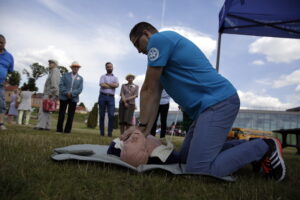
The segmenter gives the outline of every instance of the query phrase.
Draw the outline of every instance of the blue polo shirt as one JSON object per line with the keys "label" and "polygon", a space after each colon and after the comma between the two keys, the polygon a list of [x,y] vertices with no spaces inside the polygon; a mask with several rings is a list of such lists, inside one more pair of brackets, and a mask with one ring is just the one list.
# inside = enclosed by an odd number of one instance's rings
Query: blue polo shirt
{"label": "blue polo shirt", "polygon": [[0,84],[4,84],[3,83],[5,80],[8,72],[13,72],[14,68],[14,61],[13,57],[10,53],[5,50],[4,51],[3,53],[0,53]]}
{"label": "blue polo shirt", "polygon": [[176,103],[178,103],[191,119],[195,120],[199,114],[209,107],[226,99],[236,93],[236,90],[231,83],[217,72],[211,65],[206,57],[196,45],[186,38],[173,31],[166,31],[153,34],[149,40],[147,48],[148,52],[148,66],[153,67],[164,67],[160,80],[163,87]]}

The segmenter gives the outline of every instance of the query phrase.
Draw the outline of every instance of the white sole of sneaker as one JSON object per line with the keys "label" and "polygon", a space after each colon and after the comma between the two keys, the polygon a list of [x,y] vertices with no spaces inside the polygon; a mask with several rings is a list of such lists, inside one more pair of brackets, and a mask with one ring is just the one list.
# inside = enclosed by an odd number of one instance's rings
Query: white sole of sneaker
{"label": "white sole of sneaker", "polygon": [[[285,177],[286,173],[286,168],[285,163],[282,156],[281,150],[282,148],[281,149],[281,144],[279,140],[277,138],[273,138],[271,139],[275,142],[276,146],[276,150],[278,155],[279,161],[279,163],[277,165],[281,164],[283,170],[282,173],[281,177],[276,181],[278,182],[282,181]],[[272,159],[271,157],[270,159]]]}

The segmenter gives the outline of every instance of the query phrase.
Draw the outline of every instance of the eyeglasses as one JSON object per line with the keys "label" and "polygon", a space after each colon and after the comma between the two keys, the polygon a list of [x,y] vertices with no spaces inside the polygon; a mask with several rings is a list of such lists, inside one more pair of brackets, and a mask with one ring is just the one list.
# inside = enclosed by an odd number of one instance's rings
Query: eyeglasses
{"label": "eyeglasses", "polygon": [[140,38],[144,35],[143,34],[138,37],[136,39],[133,43],[136,48],[139,48],[139,42]]}

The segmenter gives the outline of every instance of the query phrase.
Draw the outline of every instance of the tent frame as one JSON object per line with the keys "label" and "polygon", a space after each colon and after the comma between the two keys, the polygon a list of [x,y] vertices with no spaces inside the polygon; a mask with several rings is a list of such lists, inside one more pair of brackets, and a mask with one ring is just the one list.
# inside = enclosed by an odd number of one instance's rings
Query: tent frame
{"label": "tent frame", "polygon": [[231,14],[226,15],[233,18],[235,18],[249,22],[253,23],[257,23],[252,25],[237,26],[227,27],[219,29],[218,39],[217,46],[216,68],[216,69],[219,73],[220,56],[221,48],[221,42],[223,31],[226,29],[245,28],[253,27],[266,26],[276,29],[284,31],[289,32],[296,34],[300,34],[300,31],[298,31],[282,27],[278,26],[279,25],[293,23],[300,23],[300,20],[293,20],[269,23],[262,22],[244,17]]}

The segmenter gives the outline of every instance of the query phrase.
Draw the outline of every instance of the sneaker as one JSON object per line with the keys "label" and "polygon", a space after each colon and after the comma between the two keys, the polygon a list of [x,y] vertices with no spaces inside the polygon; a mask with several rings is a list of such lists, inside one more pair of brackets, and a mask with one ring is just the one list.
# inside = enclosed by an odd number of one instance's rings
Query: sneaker
{"label": "sneaker", "polygon": [[0,126],[0,130],[7,130],[7,129],[3,124],[1,125]]}
{"label": "sneaker", "polygon": [[280,141],[276,138],[272,138],[268,139],[264,139],[264,140],[268,145],[269,146],[269,150],[266,154],[262,161],[262,167],[263,171],[267,176],[268,177],[273,178],[278,182],[282,181],[285,177],[286,173],[286,168],[282,155],[282,149]]}

